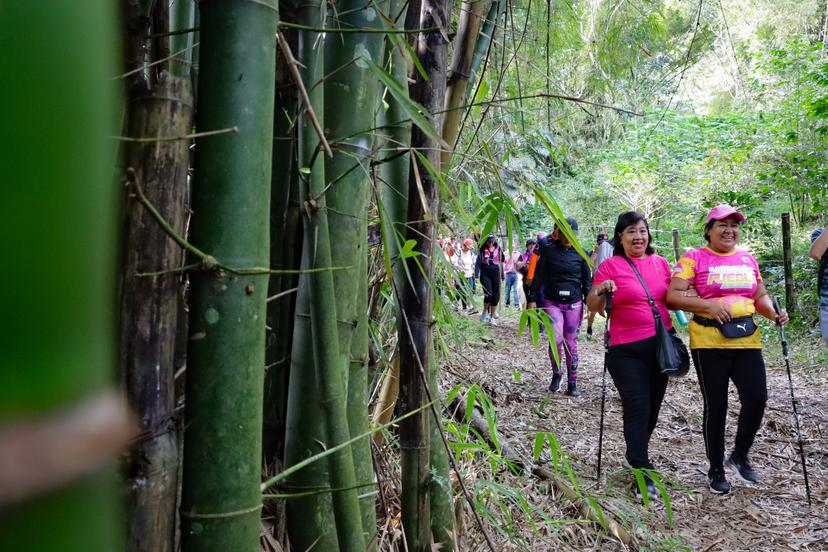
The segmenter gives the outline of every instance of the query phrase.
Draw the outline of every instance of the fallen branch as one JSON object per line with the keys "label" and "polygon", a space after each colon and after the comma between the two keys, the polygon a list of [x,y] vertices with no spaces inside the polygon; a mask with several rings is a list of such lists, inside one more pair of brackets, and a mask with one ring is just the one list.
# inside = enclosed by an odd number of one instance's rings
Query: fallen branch
{"label": "fallen branch", "polygon": [[[604,514],[603,521],[583,498],[561,477],[552,471],[537,465],[527,459],[504,440],[503,436],[497,435],[497,441],[501,448],[501,455],[510,462],[525,469],[529,465],[533,475],[543,480],[550,481],[560,493],[575,504],[586,519],[605,527],[611,534],[625,545],[635,549],[639,547],[628,531],[619,523],[609,517],[610,509],[602,507]],[[472,417],[470,421],[465,419],[466,408],[460,406],[466,401],[462,394],[450,407],[452,414],[459,423],[469,423],[489,444],[493,445],[495,441],[489,430],[488,425],[483,415],[476,409],[472,409]]]}

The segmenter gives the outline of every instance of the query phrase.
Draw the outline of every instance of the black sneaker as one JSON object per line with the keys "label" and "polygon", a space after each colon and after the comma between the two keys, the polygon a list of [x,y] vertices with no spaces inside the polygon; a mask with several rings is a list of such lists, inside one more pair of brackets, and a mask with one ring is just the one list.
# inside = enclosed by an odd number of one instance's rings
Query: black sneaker
{"label": "black sneaker", "polygon": [[[659,495],[656,487],[648,473],[644,472],[642,475],[645,485],[646,492],[649,499],[657,498]],[[632,488],[634,495],[639,499],[643,499],[642,490],[638,483],[637,479],[633,476]]]}
{"label": "black sneaker", "polygon": [[549,391],[553,393],[559,392],[561,387],[562,375],[560,374],[553,374],[553,377],[549,386]]}
{"label": "black sneaker", "polygon": [[578,397],[582,394],[580,392],[577,388],[575,383],[569,383],[564,394],[573,397]]}
{"label": "black sneaker", "polygon": [[716,494],[726,494],[730,492],[731,488],[731,484],[727,480],[723,468],[711,468],[708,473],[708,479],[710,491]]}
{"label": "black sneaker", "polygon": [[586,332],[586,333],[588,336],[592,336],[593,334],[593,330],[592,326],[588,326]]}
{"label": "black sneaker", "polygon": [[743,460],[735,460],[732,454],[725,460],[725,465],[731,469],[736,476],[745,482],[754,484],[758,482],[758,477],[747,458]]}

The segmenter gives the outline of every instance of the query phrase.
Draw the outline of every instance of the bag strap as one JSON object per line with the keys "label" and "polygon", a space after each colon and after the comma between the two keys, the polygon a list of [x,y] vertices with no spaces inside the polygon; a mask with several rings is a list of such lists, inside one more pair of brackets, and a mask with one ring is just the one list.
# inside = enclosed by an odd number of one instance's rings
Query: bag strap
{"label": "bag strap", "polygon": [[654,317],[657,324],[661,322],[661,317],[659,312],[657,308],[653,297],[649,289],[640,273],[637,268],[631,260],[627,257],[623,256],[634,272],[645,291],[647,295],[649,304],[651,308]]}

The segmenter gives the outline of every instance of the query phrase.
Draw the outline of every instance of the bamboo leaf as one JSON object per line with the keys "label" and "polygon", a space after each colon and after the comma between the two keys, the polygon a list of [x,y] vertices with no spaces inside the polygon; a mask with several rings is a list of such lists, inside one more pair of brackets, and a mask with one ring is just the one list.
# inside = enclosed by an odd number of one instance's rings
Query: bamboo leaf
{"label": "bamboo leaf", "polygon": [[536,434],[534,441],[533,452],[533,461],[537,462],[546,440],[545,433],[540,432]]}
{"label": "bamboo leaf", "polygon": [[441,134],[437,130],[425,116],[425,109],[416,102],[410,99],[406,90],[387,72],[373,61],[365,57],[361,58],[375,74],[386,86],[388,90],[393,96],[415,124],[432,139],[442,142]]}

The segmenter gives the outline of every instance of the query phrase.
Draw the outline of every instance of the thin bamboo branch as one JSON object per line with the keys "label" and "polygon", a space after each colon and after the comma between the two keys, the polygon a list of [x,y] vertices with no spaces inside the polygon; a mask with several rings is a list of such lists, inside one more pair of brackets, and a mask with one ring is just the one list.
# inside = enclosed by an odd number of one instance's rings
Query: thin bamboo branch
{"label": "thin bamboo branch", "polygon": [[199,266],[204,270],[223,270],[230,273],[241,275],[286,274],[308,274],[318,272],[346,270],[354,268],[350,266],[316,268],[310,269],[273,269],[261,267],[233,267],[220,262],[214,257],[202,251],[178,234],[148,199],[138,181],[133,168],[128,166],[126,173],[127,184],[134,192],[135,198],[146,208],[168,236],[184,249],[201,260],[200,264],[161,271],[157,273],[143,273],[142,276],[153,276],[170,272],[181,271],[193,266]]}
{"label": "thin bamboo branch", "polygon": [[278,30],[277,37],[278,43],[284,55],[292,77],[299,91],[303,103],[314,128],[325,151],[329,157],[333,157],[333,153],[313,108],[303,81],[298,69],[299,63],[293,55],[289,45],[282,32]]}
{"label": "thin bamboo branch", "polygon": [[112,80],[119,80],[146,70],[147,69],[156,65],[163,63],[199,46],[200,43],[196,42],[191,45],[161,59],[152,62],[117,76],[112,77]]}
{"label": "thin bamboo branch", "polygon": [[364,34],[414,34],[422,32],[428,32],[438,30],[438,28],[405,29],[387,28],[389,29],[366,28],[349,28],[335,27],[333,28],[308,26],[295,23],[287,22],[282,21],[278,27],[296,29],[320,33],[343,34],[353,33]]}
{"label": "thin bamboo branch", "polygon": [[200,132],[181,136],[163,137],[144,137],[140,138],[121,136],[112,136],[109,138],[121,141],[135,143],[150,143],[170,141],[174,141],[194,139],[231,133],[237,134],[239,132],[239,128],[235,126],[228,128],[210,131]]}

